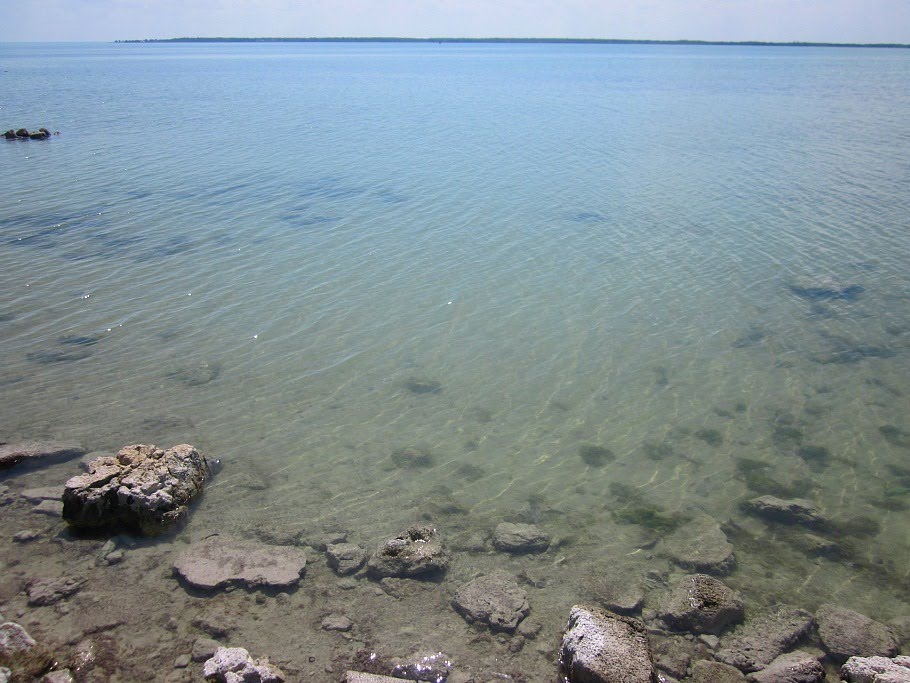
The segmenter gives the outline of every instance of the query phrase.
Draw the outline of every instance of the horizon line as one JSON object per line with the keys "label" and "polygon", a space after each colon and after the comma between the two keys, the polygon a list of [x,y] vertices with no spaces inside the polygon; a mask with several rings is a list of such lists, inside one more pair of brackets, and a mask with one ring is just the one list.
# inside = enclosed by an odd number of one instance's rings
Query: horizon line
{"label": "horizon line", "polygon": [[733,41],[686,39],[629,39],[607,38],[487,37],[476,38],[460,37],[431,37],[427,38],[374,36],[370,37],[339,36],[329,37],[212,37],[189,37],[126,39],[113,40],[114,43],[230,42],[348,42],[447,43],[512,43],[535,44],[622,44],[667,45],[750,46],[785,47],[910,48],[909,43],[872,43],[797,41],[761,41],[755,40]]}

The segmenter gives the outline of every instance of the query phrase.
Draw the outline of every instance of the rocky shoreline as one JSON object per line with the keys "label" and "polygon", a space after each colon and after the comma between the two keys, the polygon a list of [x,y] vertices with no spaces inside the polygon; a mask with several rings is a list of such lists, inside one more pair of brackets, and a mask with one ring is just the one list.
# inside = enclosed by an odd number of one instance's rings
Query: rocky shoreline
{"label": "rocky shoreline", "polygon": [[[149,445],[129,445],[114,456],[88,453],[73,443],[0,444],[0,460],[9,471],[0,487],[0,504],[6,524],[35,520],[14,532],[12,543],[45,560],[41,572],[19,558],[6,561],[0,603],[0,681],[103,681],[107,680],[216,681],[282,681],[315,680],[375,683],[415,680],[460,683],[540,680],[539,675],[425,648],[426,641],[445,651],[456,639],[451,614],[460,617],[474,647],[488,648],[505,662],[530,647],[552,663],[551,678],[577,683],[726,683],[819,683],[827,681],[886,683],[910,681],[910,657],[902,656],[910,641],[910,614],[886,624],[832,602],[809,609],[796,605],[750,606],[728,582],[735,574],[735,545],[713,519],[700,517],[664,536],[653,551],[669,559],[679,571],[652,576],[646,584],[604,574],[597,590],[563,612],[568,624],[541,620],[535,607],[545,601],[542,582],[527,570],[515,572],[512,562],[548,557],[561,543],[536,524],[499,522],[481,544],[493,560],[491,570],[469,571],[458,562],[464,544],[449,545],[443,528],[419,523],[378,544],[373,553],[341,532],[283,542],[213,533],[203,538],[184,538],[184,525],[214,470],[204,455],[188,444],[162,449]],[[745,502],[743,511],[769,523],[827,534],[833,523],[811,501],[763,496]],[[321,641],[321,655],[275,653],[268,642],[249,642],[261,618],[297,623],[295,609],[315,614],[296,628],[311,629],[310,642]],[[429,633],[405,630],[398,650],[377,652],[377,612],[416,609],[447,625]],[[63,486],[19,486],[16,478],[72,465],[77,457],[85,473],[70,477]],[[141,604],[118,603],[123,591],[142,583],[145,572],[168,583],[169,589]],[[140,631],[142,623],[163,617],[162,636],[152,642]],[[50,625],[56,620],[65,624],[65,639]]]}

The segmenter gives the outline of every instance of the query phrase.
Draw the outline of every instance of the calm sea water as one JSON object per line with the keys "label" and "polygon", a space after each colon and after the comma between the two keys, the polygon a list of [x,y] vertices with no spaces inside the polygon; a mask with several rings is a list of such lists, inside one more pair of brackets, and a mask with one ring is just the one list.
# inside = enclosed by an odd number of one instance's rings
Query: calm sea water
{"label": "calm sea water", "polygon": [[[635,561],[634,573],[673,570],[650,543],[667,530],[622,511],[649,508],[670,525],[703,513],[722,523],[736,546],[738,569],[727,579],[754,607],[782,600],[812,609],[828,599],[884,619],[910,613],[910,268],[910,52],[897,50],[636,46],[314,44],[18,45],[0,45],[1,128],[45,126],[62,134],[48,141],[0,143],[0,439],[62,437],[108,453],[128,443],[193,443],[226,463],[186,530],[190,535],[219,530],[274,539],[313,539],[339,529],[367,547],[419,520],[435,523],[457,550],[452,579],[501,564],[550,577],[531,601],[537,617],[561,622],[600,562]],[[768,492],[811,499],[838,525],[841,551],[816,557],[793,530],[770,527],[741,511],[741,501]],[[477,550],[479,541],[501,520],[536,522],[562,544],[542,557],[515,560]],[[801,297],[789,286],[803,277],[826,278],[862,293],[834,299]],[[610,452],[583,459],[579,451],[593,444]]]}

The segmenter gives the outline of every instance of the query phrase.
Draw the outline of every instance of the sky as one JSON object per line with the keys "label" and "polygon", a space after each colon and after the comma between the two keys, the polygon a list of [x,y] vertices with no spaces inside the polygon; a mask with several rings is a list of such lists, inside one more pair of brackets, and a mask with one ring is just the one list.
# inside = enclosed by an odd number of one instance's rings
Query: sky
{"label": "sky", "polygon": [[910,0],[2,0],[4,20],[0,24],[0,41],[102,41],[193,36],[286,37],[367,36],[432,37],[537,37],[792,41],[825,42],[887,42],[910,43]]}

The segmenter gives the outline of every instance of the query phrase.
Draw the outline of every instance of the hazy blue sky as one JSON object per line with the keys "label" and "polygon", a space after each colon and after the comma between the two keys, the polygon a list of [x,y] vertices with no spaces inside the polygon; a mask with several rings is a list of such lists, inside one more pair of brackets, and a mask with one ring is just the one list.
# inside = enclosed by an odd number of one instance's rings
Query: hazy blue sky
{"label": "hazy blue sky", "polygon": [[99,40],[187,36],[462,36],[467,37],[516,36],[789,41],[888,42],[910,43],[910,0],[253,0],[2,0],[4,20],[0,23],[0,41]]}

